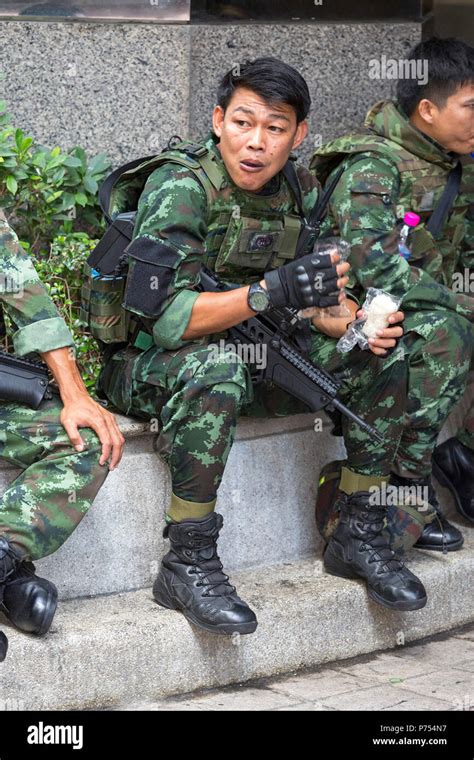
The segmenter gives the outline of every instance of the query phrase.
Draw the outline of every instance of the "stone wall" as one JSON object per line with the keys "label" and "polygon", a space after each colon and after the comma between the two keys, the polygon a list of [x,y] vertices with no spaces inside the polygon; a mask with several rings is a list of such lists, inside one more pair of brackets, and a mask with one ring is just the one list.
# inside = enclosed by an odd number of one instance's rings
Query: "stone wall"
{"label": "stone wall", "polygon": [[400,59],[421,37],[421,23],[342,24],[176,25],[1,21],[0,30],[4,43],[0,50],[1,91],[15,124],[49,147],[59,145],[65,148],[79,144],[91,153],[106,152],[116,164],[141,156],[159,152],[172,134],[197,138],[206,133],[209,127],[217,82],[223,73],[242,61],[263,55],[277,56],[299,69],[308,81],[313,101],[309,135],[300,155],[303,160],[309,157],[316,140],[326,141],[359,123],[372,103],[392,93],[394,81],[369,78],[369,60],[383,56]]}

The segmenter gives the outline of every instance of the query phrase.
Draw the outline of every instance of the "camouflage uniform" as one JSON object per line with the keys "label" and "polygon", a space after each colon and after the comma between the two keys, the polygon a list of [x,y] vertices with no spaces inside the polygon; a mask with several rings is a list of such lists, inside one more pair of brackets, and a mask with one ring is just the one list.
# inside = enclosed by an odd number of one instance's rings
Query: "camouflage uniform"
{"label": "camouflage uniform", "polygon": [[[470,294],[451,291],[454,273],[472,269],[474,257],[474,220],[471,213],[474,191],[472,165],[465,168],[461,188],[440,238],[436,241],[424,225],[438,201],[456,159],[416,129],[391,101],[376,103],[367,115],[364,130],[337,139],[317,151],[310,165],[323,182],[344,162],[345,170],[331,199],[331,210],[336,222],[335,231],[351,244],[351,287],[361,300],[369,287],[381,288],[402,299],[402,307],[406,315],[402,344],[408,356],[409,382],[406,422],[398,451],[396,471],[402,476],[425,476],[431,472],[431,458],[438,434],[450,411],[464,391],[473,349],[474,298]],[[398,244],[401,219],[408,210],[420,215],[421,223],[410,236],[411,257],[407,263],[399,254]],[[474,414],[472,408],[460,439],[473,448]]]}
{"label": "camouflage uniform", "polygon": [[[91,429],[80,430],[87,447],[83,452],[76,452],[60,422],[61,402],[56,395],[51,400],[43,402],[38,411],[21,404],[0,401],[0,456],[13,465],[22,469],[21,473],[7,488],[0,500],[0,533],[19,546],[27,559],[38,559],[52,553],[63,544],[87,511],[107,475],[108,468],[98,465],[102,446]],[[45,352],[73,345],[72,337],[41,282],[30,259],[19,245],[17,238],[0,209],[0,249],[3,282],[0,291],[0,301],[16,329],[13,335],[13,345],[16,354],[21,356],[35,352]]]}
{"label": "camouflage uniform", "polygon": [[[186,342],[180,339],[189,321],[198,290],[200,267],[205,264],[225,281],[244,284],[260,280],[264,272],[293,259],[300,225],[294,198],[282,174],[277,175],[259,194],[246,193],[235,186],[227,172],[211,134],[204,143],[212,159],[211,170],[220,169],[210,193],[206,191],[195,172],[179,164],[179,153],[173,153],[150,175],[139,201],[133,243],[139,247],[142,262],[147,259],[148,275],[156,274],[163,290],[155,299],[156,319],[151,319],[148,309],[135,309],[146,321],[153,340],[145,351],[134,345],[108,350],[98,386],[122,412],[149,419],[160,418],[161,428],[155,448],[171,468],[173,496],[168,515],[174,519],[203,516],[214,508],[216,494],[235,433],[237,415],[279,416],[308,411],[307,407],[283,391],[268,384],[252,387],[247,366],[235,355],[231,362],[223,352],[217,360],[212,346],[224,333]],[[374,443],[356,426],[344,420],[344,430],[350,468],[357,473],[378,479],[388,475],[398,445],[405,405],[406,367],[397,350],[387,359],[380,359],[370,352],[356,352],[343,358],[335,349],[336,342],[312,328],[311,358],[326,368],[340,372],[343,385],[340,398],[386,435],[386,448]],[[303,167],[296,167],[306,214],[314,207],[320,185]],[[272,244],[263,250],[254,245],[255,234],[262,234]],[[129,276],[145,278],[132,258]],[[123,210],[123,197],[118,196],[114,212]]]}
{"label": "camouflage uniform", "polygon": [[[463,157],[463,168],[464,184],[469,200],[469,206],[466,216],[464,241],[463,239],[457,267],[458,277],[465,284],[465,276],[468,275],[471,297],[474,298],[474,166],[473,155],[467,157]],[[474,402],[472,402],[465,419],[463,428],[459,431],[456,437],[466,446],[470,449],[474,451]],[[473,367],[474,359],[471,359],[471,371]]]}

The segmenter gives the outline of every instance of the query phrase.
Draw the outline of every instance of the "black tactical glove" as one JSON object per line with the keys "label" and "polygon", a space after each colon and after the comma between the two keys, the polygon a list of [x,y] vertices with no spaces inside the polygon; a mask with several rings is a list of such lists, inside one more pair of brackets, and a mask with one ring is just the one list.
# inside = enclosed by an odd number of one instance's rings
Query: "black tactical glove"
{"label": "black tactical glove", "polygon": [[338,304],[339,291],[336,286],[338,277],[335,264],[332,263],[330,255],[313,252],[297,259],[276,269],[265,273],[264,278],[270,298],[271,305],[277,307],[290,305],[300,309],[311,307],[328,307]]}

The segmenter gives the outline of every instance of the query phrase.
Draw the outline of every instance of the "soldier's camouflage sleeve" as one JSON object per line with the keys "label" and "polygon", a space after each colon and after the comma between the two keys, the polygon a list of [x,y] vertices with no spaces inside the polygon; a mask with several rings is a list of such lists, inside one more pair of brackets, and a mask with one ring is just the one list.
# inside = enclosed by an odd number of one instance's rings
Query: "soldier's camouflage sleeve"
{"label": "soldier's camouflage sleeve", "polygon": [[466,233],[463,241],[460,259],[460,268],[469,270],[471,274],[474,273],[474,206],[471,206],[467,213],[466,220]]}
{"label": "soldier's camouflage sleeve", "polygon": [[159,167],[150,175],[140,198],[133,239],[146,238],[164,244],[170,249],[170,260],[173,265],[173,271],[161,309],[159,317],[155,323],[153,331],[155,344],[168,349],[179,348],[188,342],[180,339],[189,322],[193,306],[200,293],[193,289],[198,285],[207,229],[207,201],[205,189],[189,169],[170,162]]}
{"label": "soldier's camouflage sleeve", "polygon": [[[474,204],[472,201],[467,212],[465,220],[465,234],[461,246],[461,253],[458,266],[458,270],[464,274],[464,270],[469,270],[470,273],[474,272]],[[474,199],[474,160],[463,166],[463,182],[466,186],[468,196]]]}
{"label": "soldier's camouflage sleeve", "polygon": [[455,293],[443,285],[436,282],[429,274],[418,268],[410,265],[399,254],[398,248],[399,232],[396,209],[398,186],[398,177],[395,169],[382,158],[368,156],[366,160],[359,160],[353,166],[349,164],[338,183],[331,199],[330,208],[338,233],[351,244],[351,268],[349,288],[357,294],[366,292],[369,287],[383,288],[396,297],[403,299],[402,308],[413,311],[429,309],[435,307],[454,311],[474,322],[474,299],[462,293]]}
{"label": "soldier's camouflage sleeve", "polygon": [[47,352],[55,349],[74,345],[72,336],[40,279],[29,256],[20,245],[17,236],[7,222],[4,212],[0,209],[0,302],[16,328],[13,337],[14,352],[19,356],[34,352]]}

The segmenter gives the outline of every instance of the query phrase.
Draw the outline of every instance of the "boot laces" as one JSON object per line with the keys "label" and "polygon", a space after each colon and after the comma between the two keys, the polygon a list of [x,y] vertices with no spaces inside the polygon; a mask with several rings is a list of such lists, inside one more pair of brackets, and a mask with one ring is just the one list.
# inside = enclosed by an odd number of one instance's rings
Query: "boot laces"
{"label": "boot laces", "polygon": [[[219,529],[216,525],[205,531],[200,530],[199,532],[191,530],[187,531],[187,535],[191,538],[192,548],[189,553],[185,552],[188,556],[191,556],[195,563],[194,567],[191,572],[199,575],[200,579],[197,585],[206,586],[205,596],[226,596],[236,592],[236,587],[229,582],[229,576],[223,572],[223,566],[217,551],[216,539],[219,533]],[[207,558],[205,551],[212,548],[212,555]]]}
{"label": "boot laces", "polygon": [[17,567],[8,577],[5,581],[5,586],[11,586],[16,584],[20,584],[24,582],[26,578],[31,578],[35,576],[35,571],[36,569],[34,564],[27,560],[23,560]]}
{"label": "boot laces", "polygon": [[0,609],[4,610],[4,595],[5,587],[14,580],[17,569],[21,563],[20,558],[7,539],[0,537]]}
{"label": "boot laces", "polygon": [[8,540],[0,537],[0,584],[5,584],[8,580],[15,572],[21,561],[18,555]]}
{"label": "boot laces", "polygon": [[403,569],[403,564],[390,547],[386,538],[382,533],[385,515],[385,507],[368,506],[365,501],[362,505],[358,500],[351,500],[358,508],[355,514],[356,523],[359,528],[365,535],[360,547],[361,550],[371,551],[368,562],[371,563],[380,563],[378,570],[379,573],[397,571]]}

